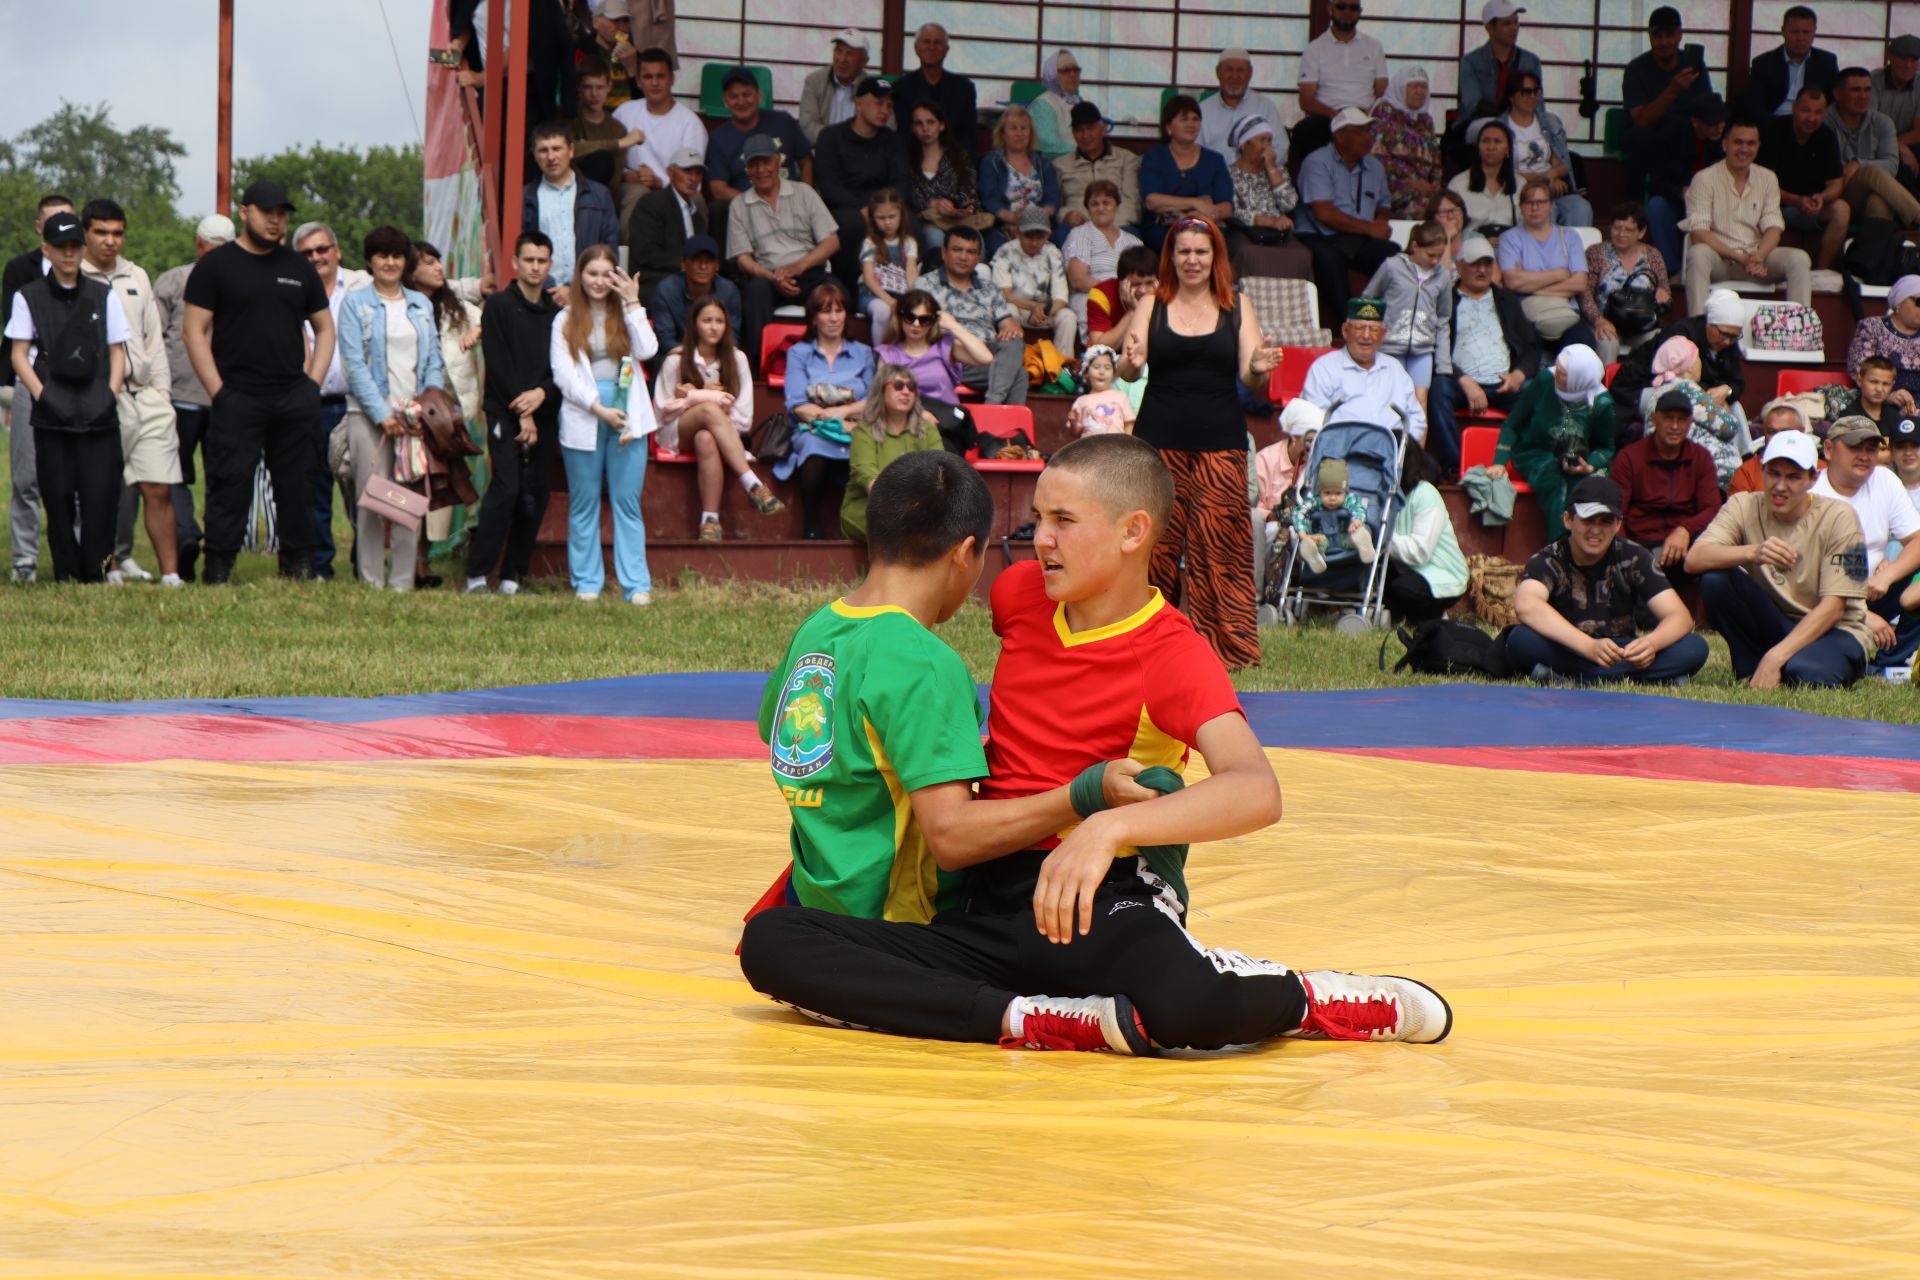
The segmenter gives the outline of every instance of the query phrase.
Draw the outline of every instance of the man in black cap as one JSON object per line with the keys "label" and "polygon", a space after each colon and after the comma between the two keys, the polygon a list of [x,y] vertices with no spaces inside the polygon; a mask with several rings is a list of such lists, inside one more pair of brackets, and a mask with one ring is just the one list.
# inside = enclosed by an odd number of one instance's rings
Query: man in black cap
{"label": "man in black cap", "polygon": [[1674,388],[1663,393],[1654,406],[1647,435],[1617,451],[1609,473],[1624,495],[1623,530],[1628,539],[1653,551],[1658,567],[1677,585],[1684,586],[1684,560],[1693,539],[1703,533],[1723,504],[1714,459],[1703,446],[1687,438],[1692,425],[1692,404],[1684,393]]}
{"label": "man in black cap", "polygon": [[702,234],[689,239],[683,244],[679,271],[659,281],[645,309],[659,343],[656,361],[661,362],[684,339],[691,302],[711,293],[725,305],[736,344],[741,343],[742,321],[742,297],[739,286],[720,273],[720,247],[713,237]]}
{"label": "man in black cap", "polygon": [[[30,396],[17,389],[13,400],[9,449],[11,496],[9,511],[13,582],[30,584],[37,579],[40,533],[40,496],[35,474]],[[37,239],[33,247],[10,259],[0,273],[0,328],[11,314],[13,298],[23,286],[50,273],[50,265]],[[43,194],[36,207],[34,227],[36,238],[53,215],[62,211],[73,213],[76,207],[71,199],[61,193]],[[0,337],[0,386],[16,386],[10,342]]]}
{"label": "man in black cap", "polygon": [[1054,161],[1061,192],[1061,207],[1053,242],[1062,245],[1073,228],[1090,220],[1085,207],[1085,191],[1093,181],[1103,179],[1113,182],[1120,192],[1116,222],[1119,227],[1131,227],[1140,220],[1139,154],[1127,148],[1113,146],[1108,138],[1108,127],[1097,106],[1084,100],[1072,106],[1069,122],[1076,149]]}
{"label": "man in black cap", "polygon": [[814,145],[815,186],[837,223],[839,243],[832,270],[852,292],[856,283],[859,247],[865,237],[864,206],[876,191],[889,187],[905,195],[909,189],[906,154],[899,137],[889,129],[894,107],[892,86],[877,77],[868,77],[857,86],[853,118],[822,130]]}
{"label": "man in black cap", "polygon": [[[240,236],[200,259],[186,285],[183,337],[193,369],[213,399],[205,450],[207,475],[203,580],[211,585],[228,581],[241,546],[256,466],[264,450],[272,482],[282,577],[308,577],[311,572],[313,439],[318,430],[319,388],[331,360],[336,336],[326,291],[311,263],[283,243],[293,204],[279,183],[260,179],[242,193]],[[310,351],[303,324],[312,328]]]}
{"label": "man in black cap", "polygon": [[[57,582],[101,582],[107,575],[123,483],[117,401],[126,380],[129,327],[120,299],[105,281],[81,275],[85,238],[79,218],[65,210],[50,215],[41,227],[42,253],[50,265],[47,274],[26,284],[14,296],[5,329],[16,386],[31,397],[31,418],[40,491],[46,507],[45,531]],[[73,514],[78,507],[79,536],[76,541]]]}
{"label": "man in black cap", "polygon": [[[1619,538],[1624,501],[1619,487],[1606,475],[1588,474],[1572,488],[1567,513],[1568,533],[1529,558],[1513,602],[1520,621],[1507,635],[1506,652],[1513,670],[1541,680],[1668,682],[1692,677],[1709,658],[1706,642],[1693,633],[1692,617],[1645,547]],[[1658,622],[1649,635],[1637,635],[1636,614],[1647,609]]]}
{"label": "man in black cap", "polygon": [[1725,105],[1716,96],[1700,45],[1682,46],[1682,22],[1677,8],[1661,6],[1648,19],[1649,51],[1633,59],[1623,71],[1622,98],[1632,123],[1626,138],[1626,194],[1633,199],[1646,192],[1651,238],[1666,260],[1670,275],[1678,275],[1684,266],[1678,224],[1684,210],[1684,193],[1694,171],[1719,159],[1718,154],[1700,155],[1701,149],[1716,141],[1726,122]]}

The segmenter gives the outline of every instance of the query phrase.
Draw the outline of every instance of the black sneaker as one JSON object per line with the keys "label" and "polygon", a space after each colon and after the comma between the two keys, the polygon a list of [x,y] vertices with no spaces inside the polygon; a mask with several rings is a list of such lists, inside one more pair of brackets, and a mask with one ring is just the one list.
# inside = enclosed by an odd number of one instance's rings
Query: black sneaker
{"label": "black sneaker", "polygon": [[180,547],[178,557],[178,573],[183,582],[192,583],[196,580],[197,565],[200,557],[200,544],[196,541],[191,541]]}

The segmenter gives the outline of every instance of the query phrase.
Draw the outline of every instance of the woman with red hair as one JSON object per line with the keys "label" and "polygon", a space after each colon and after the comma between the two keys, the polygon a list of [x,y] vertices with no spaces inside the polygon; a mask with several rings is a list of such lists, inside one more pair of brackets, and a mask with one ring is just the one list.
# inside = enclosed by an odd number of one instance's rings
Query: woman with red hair
{"label": "woman with red hair", "polygon": [[1152,553],[1151,578],[1166,598],[1182,609],[1232,670],[1260,663],[1247,480],[1248,431],[1234,383],[1236,377],[1251,388],[1264,388],[1281,352],[1261,335],[1250,305],[1236,297],[1223,234],[1211,220],[1192,216],[1175,223],[1162,246],[1158,288],[1133,311],[1123,346],[1119,374],[1129,380],[1140,378],[1150,357],[1160,368],[1149,380],[1134,433],[1155,447],[1172,474],[1178,499],[1167,528],[1162,531]]}

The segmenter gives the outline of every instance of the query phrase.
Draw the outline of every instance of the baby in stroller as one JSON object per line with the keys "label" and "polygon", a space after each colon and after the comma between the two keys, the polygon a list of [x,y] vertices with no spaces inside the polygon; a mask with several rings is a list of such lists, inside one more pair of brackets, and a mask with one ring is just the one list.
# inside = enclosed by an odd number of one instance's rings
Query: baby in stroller
{"label": "baby in stroller", "polygon": [[1296,506],[1293,517],[1293,534],[1302,558],[1314,573],[1326,572],[1328,555],[1350,548],[1357,553],[1361,563],[1370,565],[1375,557],[1375,548],[1368,524],[1365,504],[1360,497],[1349,492],[1347,462],[1338,458],[1328,458],[1321,462],[1316,478],[1318,503],[1302,503]]}

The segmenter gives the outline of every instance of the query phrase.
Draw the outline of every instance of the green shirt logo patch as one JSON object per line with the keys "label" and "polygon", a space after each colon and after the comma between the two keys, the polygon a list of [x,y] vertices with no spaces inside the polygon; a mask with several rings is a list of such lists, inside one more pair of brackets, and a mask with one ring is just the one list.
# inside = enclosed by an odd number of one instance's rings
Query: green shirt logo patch
{"label": "green shirt logo patch", "polygon": [[832,762],[834,745],[833,702],[835,688],[834,659],[830,654],[809,653],[797,660],[781,696],[771,742],[771,767],[776,774],[791,779],[806,779],[826,768]]}

